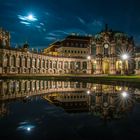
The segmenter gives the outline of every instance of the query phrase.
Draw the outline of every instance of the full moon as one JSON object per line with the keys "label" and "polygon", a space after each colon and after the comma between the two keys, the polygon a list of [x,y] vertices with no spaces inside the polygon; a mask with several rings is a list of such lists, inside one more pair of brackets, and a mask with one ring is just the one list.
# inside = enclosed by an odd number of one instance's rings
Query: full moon
{"label": "full moon", "polygon": [[28,19],[31,20],[33,20],[33,15],[29,14],[31,15],[28,15]]}
{"label": "full moon", "polygon": [[37,19],[33,14],[29,14],[26,18],[28,19],[26,20],[32,21],[36,21]]}

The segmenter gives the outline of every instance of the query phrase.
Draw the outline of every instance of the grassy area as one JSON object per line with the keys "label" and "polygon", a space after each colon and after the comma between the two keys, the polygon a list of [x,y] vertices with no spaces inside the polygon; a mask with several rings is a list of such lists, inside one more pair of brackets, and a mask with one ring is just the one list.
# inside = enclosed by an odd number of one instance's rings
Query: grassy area
{"label": "grassy area", "polygon": [[79,75],[75,74],[77,75],[71,74],[67,74],[63,75],[59,76],[61,75],[20,75],[16,76],[12,75],[6,76],[1,76],[1,79],[43,79],[41,80],[45,79],[43,80],[47,79],[45,80],[52,79],[62,79],[60,80],[69,79],[83,80],[87,80],[92,81],[97,80],[110,81],[114,80],[113,81],[115,80],[118,81],[123,81],[127,82],[129,81],[136,82],[140,82],[140,76],[133,75],[131,76],[106,76],[102,75],[101,77],[101,75],[97,76],[91,75]]}

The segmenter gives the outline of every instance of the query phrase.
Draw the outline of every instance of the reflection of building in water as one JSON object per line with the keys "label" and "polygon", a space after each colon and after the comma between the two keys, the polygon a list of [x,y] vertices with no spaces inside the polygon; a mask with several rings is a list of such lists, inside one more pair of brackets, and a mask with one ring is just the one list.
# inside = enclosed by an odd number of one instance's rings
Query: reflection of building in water
{"label": "reflection of building in water", "polygon": [[[78,112],[89,111],[94,113],[92,114],[108,119],[114,118],[118,118],[120,117],[128,111],[132,109],[135,100],[139,101],[140,90],[138,89],[131,88],[124,86],[109,85],[92,83],[75,82],[69,81],[54,81],[32,80],[6,80],[4,81],[0,81],[0,100],[4,102],[6,100],[22,98],[26,100],[26,97],[37,96],[41,95],[45,99],[54,104],[63,108],[67,111],[69,112],[73,112],[78,111]],[[2,105],[1,108],[1,112],[4,112],[4,105]]]}
{"label": "reflection of building in water", "polygon": [[17,98],[29,96],[45,94],[46,93],[60,92],[83,91],[88,89],[86,88],[90,88],[91,84],[87,83],[67,81],[52,81],[34,80],[7,80],[5,81],[0,81],[0,91],[1,89],[0,99],[6,100],[7,99]]}
{"label": "reflection of building in water", "polygon": [[2,117],[9,114],[9,110],[7,106],[7,103],[1,102],[0,103],[0,117]]}
{"label": "reflection of building in water", "polygon": [[[77,92],[67,93],[48,94],[43,97],[55,104],[60,106],[69,112],[69,111],[73,112],[74,111],[88,111],[93,112],[93,114],[105,119],[118,118],[122,117],[127,111],[132,109],[134,101],[134,98],[132,94],[134,91],[127,87],[123,87],[110,85],[92,84],[91,83],[90,90],[78,93]],[[126,92],[126,96],[122,95]]]}
{"label": "reflection of building in water", "polygon": [[56,93],[58,94],[52,93],[47,95],[47,93],[44,97],[44,98],[50,101],[56,105],[60,106],[65,109],[65,110],[69,112],[69,111],[73,112],[74,111],[78,111],[82,112],[84,111],[88,111],[88,96],[86,92],[87,91],[78,92],[74,91],[76,92],[66,92]]}

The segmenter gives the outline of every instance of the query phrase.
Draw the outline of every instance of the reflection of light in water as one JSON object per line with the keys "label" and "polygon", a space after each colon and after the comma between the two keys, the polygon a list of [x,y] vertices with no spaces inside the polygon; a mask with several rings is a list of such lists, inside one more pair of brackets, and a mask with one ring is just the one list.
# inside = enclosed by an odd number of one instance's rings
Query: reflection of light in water
{"label": "reflection of light in water", "polygon": [[127,92],[124,91],[121,93],[122,97],[126,98],[128,96]]}
{"label": "reflection of light in water", "polygon": [[87,92],[88,96],[90,93],[89,89]]}

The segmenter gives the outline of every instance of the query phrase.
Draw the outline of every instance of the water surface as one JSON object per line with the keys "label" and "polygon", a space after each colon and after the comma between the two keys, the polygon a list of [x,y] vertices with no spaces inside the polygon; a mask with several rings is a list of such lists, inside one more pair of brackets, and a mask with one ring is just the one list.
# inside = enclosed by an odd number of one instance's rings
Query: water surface
{"label": "water surface", "polygon": [[52,80],[48,81],[42,80],[0,80],[0,139],[21,139],[25,140],[32,139],[61,140],[65,139],[68,140],[76,139],[81,140],[96,139],[116,139],[114,140],[123,139],[138,139],[140,132],[140,91],[138,88],[134,88],[129,85],[117,85],[114,83],[109,85],[109,84],[90,83],[74,81],[58,81]]}

